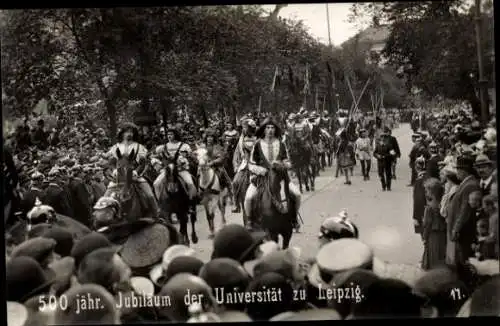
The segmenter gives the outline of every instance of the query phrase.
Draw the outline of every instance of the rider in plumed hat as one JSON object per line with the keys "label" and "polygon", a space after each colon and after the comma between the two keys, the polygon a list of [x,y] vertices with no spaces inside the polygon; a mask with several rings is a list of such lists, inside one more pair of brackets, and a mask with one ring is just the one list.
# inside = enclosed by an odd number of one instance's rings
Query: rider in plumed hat
{"label": "rider in plumed hat", "polygon": [[[274,168],[290,169],[291,165],[285,144],[281,141],[282,131],[279,125],[274,121],[272,117],[268,117],[263,122],[256,132],[257,140],[250,156],[250,163],[249,170],[253,173],[265,183],[263,176],[266,175],[269,169]],[[253,201],[257,194],[257,186],[252,182],[246,192],[244,208],[250,221],[252,220],[252,211]],[[294,200],[296,213],[298,213],[301,200],[300,192],[295,185],[289,180],[288,185],[290,193]]]}

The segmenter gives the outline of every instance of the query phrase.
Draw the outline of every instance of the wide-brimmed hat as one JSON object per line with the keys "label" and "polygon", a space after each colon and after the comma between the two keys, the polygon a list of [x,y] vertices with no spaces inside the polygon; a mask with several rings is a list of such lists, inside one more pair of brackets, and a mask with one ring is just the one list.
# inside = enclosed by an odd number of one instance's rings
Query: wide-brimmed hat
{"label": "wide-brimmed hat", "polygon": [[149,279],[144,277],[139,276],[135,276],[130,278],[130,284],[137,294],[143,294],[147,296],[151,296],[154,295],[155,290],[154,285]]}
{"label": "wide-brimmed hat", "polygon": [[288,280],[292,281],[296,281],[300,280],[301,276],[299,272],[299,268],[298,255],[293,248],[289,248],[285,250],[274,251],[263,257],[250,269],[250,266],[246,266],[250,275],[257,277],[266,273],[273,272],[280,274]]}
{"label": "wide-brimmed hat", "polygon": [[28,319],[29,314],[27,308],[22,304],[17,302],[9,301],[7,303],[7,325],[10,326],[24,326]]}
{"label": "wide-brimmed hat", "polygon": [[44,271],[36,260],[30,257],[22,256],[21,257],[11,258],[6,266],[6,284],[7,300],[10,301],[23,302],[36,295],[42,293],[47,292],[52,284],[56,281],[55,277],[55,273],[49,270]]}
{"label": "wide-brimmed hat", "polygon": [[275,133],[275,137],[280,138],[281,138],[282,134],[282,130],[279,125],[272,117],[268,117],[263,121],[259,127],[256,132],[256,136],[259,138],[265,137],[264,136],[264,132],[266,128],[267,125],[274,125],[275,129],[276,129]]}
{"label": "wide-brimmed hat", "polygon": [[160,224],[154,224],[145,227],[135,233],[131,234],[123,245],[120,251],[120,255],[125,262],[132,268],[140,268],[147,267],[159,262],[162,258],[163,254],[170,244],[170,235],[168,228]]}
{"label": "wide-brimmed hat", "polygon": [[12,258],[19,257],[30,257],[41,263],[45,260],[50,253],[54,251],[57,243],[56,240],[41,237],[37,237],[28,240],[15,247],[11,255]]}
{"label": "wide-brimmed hat", "polygon": [[333,239],[350,238],[358,238],[359,232],[357,226],[353,223],[347,217],[339,216],[335,216],[333,217],[329,217],[323,221],[320,227],[320,232],[318,236],[321,238]]}
{"label": "wide-brimmed hat", "polygon": [[118,138],[121,142],[124,133],[125,131],[130,130],[133,132],[133,140],[136,141],[138,140],[139,136],[139,130],[138,126],[132,123],[124,123],[121,127],[121,128],[117,135]]}
{"label": "wide-brimmed hat", "polygon": [[190,293],[192,295],[202,295],[202,306],[212,306],[216,304],[215,299],[212,294],[212,290],[208,284],[201,278],[187,273],[182,273],[174,276],[163,286],[158,295],[161,297],[168,297],[171,304],[159,310],[158,312],[160,316],[168,318],[170,321],[179,322],[184,322],[188,320],[190,316],[189,311],[191,304],[185,304],[186,293]]}
{"label": "wide-brimmed hat", "polygon": [[173,259],[184,256],[195,256],[196,252],[193,249],[181,244],[177,244],[169,247],[165,250],[162,256],[162,260],[160,264],[155,265],[150,271],[149,275],[152,282],[158,286],[163,286],[163,281],[161,280],[168,268]]}
{"label": "wide-brimmed hat", "polygon": [[494,162],[490,160],[490,159],[487,155],[481,154],[476,157],[474,164],[475,167],[480,166],[489,165],[493,165]]}
{"label": "wide-brimmed hat", "polygon": [[240,263],[233,259],[229,258],[216,258],[205,264],[199,272],[199,276],[206,281],[208,285],[214,289],[223,288],[230,288],[232,290],[236,289],[241,292],[245,290],[250,280],[248,273],[244,270]]}
{"label": "wide-brimmed hat", "polygon": [[107,237],[100,233],[96,232],[93,232],[86,235],[77,241],[74,245],[71,251],[71,255],[75,260],[76,267],[77,267],[86,255],[93,251],[101,248],[112,247],[112,244]]}
{"label": "wide-brimmed hat", "polygon": [[278,273],[270,272],[255,277],[250,283],[247,289],[247,292],[254,292],[267,291],[267,289],[273,289],[279,293],[280,293],[280,300],[273,302],[265,300],[261,301],[253,300],[247,304],[246,311],[252,319],[257,321],[264,320],[268,320],[274,316],[281,313],[292,310],[294,305],[293,292],[294,291],[290,282],[282,275]]}
{"label": "wide-brimmed hat", "polygon": [[470,171],[473,169],[474,165],[474,158],[469,155],[463,155],[458,157],[456,163],[455,167],[456,169],[460,169],[468,171]]}
{"label": "wide-brimmed hat", "polygon": [[280,250],[279,244],[273,241],[266,241],[258,246],[255,250],[259,252],[255,255],[258,256],[254,259],[245,262],[243,265],[248,274],[254,276],[253,272],[255,265],[256,265],[264,259],[264,257],[274,252],[276,252]]}
{"label": "wide-brimmed hat", "polygon": [[227,225],[217,232],[213,241],[213,246],[212,259],[225,257],[234,259],[242,263],[243,263],[254,258],[253,255],[254,251],[263,241],[267,236],[266,232],[251,232],[241,225],[234,224]]}
{"label": "wide-brimmed hat", "polygon": [[373,270],[375,262],[373,250],[366,244],[356,239],[350,239],[346,238],[333,241],[324,245],[319,251],[316,256],[316,262],[311,268],[308,275],[309,282],[316,288],[323,287],[327,287],[337,273],[343,272],[354,268]]}

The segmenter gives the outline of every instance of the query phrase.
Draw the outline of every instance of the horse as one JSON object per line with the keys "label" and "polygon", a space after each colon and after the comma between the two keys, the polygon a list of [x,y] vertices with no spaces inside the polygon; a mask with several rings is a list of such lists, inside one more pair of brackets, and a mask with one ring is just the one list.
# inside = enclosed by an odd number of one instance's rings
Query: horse
{"label": "horse", "polygon": [[196,150],[196,154],[198,161],[198,186],[200,190],[201,202],[204,208],[209,226],[210,234],[210,238],[213,238],[215,234],[215,225],[214,221],[215,215],[215,208],[217,207],[221,213],[222,223],[224,226],[226,223],[226,217],[225,217],[227,202],[230,196],[228,187],[222,187],[220,179],[214,168],[207,165],[209,159],[207,150],[204,148],[200,148]]}
{"label": "horse", "polygon": [[149,208],[148,201],[138,187],[134,179],[135,177],[134,164],[135,166],[137,151],[136,153],[134,148],[129,155],[123,155],[117,147],[116,154],[118,159],[116,165],[116,172],[115,183],[110,183],[104,196],[108,197],[112,197],[116,199],[120,202],[122,215],[127,220],[132,221],[139,218],[156,216],[157,212],[151,212]]}
{"label": "horse", "polygon": [[190,241],[188,234],[188,219],[191,223],[191,239],[193,243],[197,243],[198,239],[195,227],[196,219],[196,215],[189,212],[192,205],[186,190],[179,179],[177,166],[174,162],[178,159],[168,161],[167,157],[164,157],[166,164],[164,164],[165,168],[165,176],[163,190],[158,194],[159,204],[163,216],[167,221],[171,221],[172,214],[176,215],[179,225],[179,232],[181,237],[180,241],[182,244],[189,245]]}
{"label": "horse", "polygon": [[315,190],[315,181],[316,173],[314,160],[315,160],[313,148],[311,144],[306,141],[301,140],[292,130],[288,139],[289,145],[288,147],[291,161],[299,182],[299,187],[301,194],[303,191],[303,182],[305,185],[306,191]]}
{"label": "horse", "polygon": [[256,220],[252,221],[253,227],[264,230],[269,235],[269,239],[279,244],[279,235],[283,237],[282,245],[282,249],[288,249],[293,232],[293,224],[296,212],[294,204],[288,188],[289,178],[287,172],[284,168],[270,168],[266,175],[257,179],[258,187],[257,185],[258,192],[252,207],[253,215],[251,216],[260,217]]}

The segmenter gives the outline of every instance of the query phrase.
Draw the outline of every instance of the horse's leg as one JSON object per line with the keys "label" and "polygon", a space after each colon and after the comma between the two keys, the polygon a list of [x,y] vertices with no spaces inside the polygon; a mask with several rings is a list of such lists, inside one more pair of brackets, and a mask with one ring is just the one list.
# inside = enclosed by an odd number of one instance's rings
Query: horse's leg
{"label": "horse's leg", "polygon": [[178,219],[180,227],[179,232],[181,235],[181,239],[183,244],[187,246],[189,246],[190,243],[189,238],[187,232],[187,215],[183,214],[179,214],[184,216],[178,216]]}
{"label": "horse's leg", "polygon": [[209,202],[205,202],[203,206],[204,206],[204,208],[208,224],[210,233],[209,236],[210,239],[214,238],[215,234],[214,217],[209,208]]}
{"label": "horse's leg", "polygon": [[226,212],[227,200],[230,196],[229,195],[224,193],[224,194],[220,196],[217,203],[218,205],[219,210],[221,214],[222,222],[223,226],[225,226],[227,224],[225,214]]}
{"label": "horse's leg", "polygon": [[283,238],[283,244],[282,249],[284,250],[288,248],[290,243],[293,232],[293,229],[291,228],[288,230],[284,230],[282,234],[281,234]]}
{"label": "horse's leg", "polygon": [[299,185],[299,189],[301,193],[303,193],[302,176],[301,169],[299,166],[297,169],[296,167],[297,180],[298,178]]}
{"label": "horse's leg", "polygon": [[194,244],[196,244],[198,241],[199,240],[197,235],[195,226],[197,219],[197,215],[196,206],[195,209],[190,213],[188,213],[191,224],[191,239]]}

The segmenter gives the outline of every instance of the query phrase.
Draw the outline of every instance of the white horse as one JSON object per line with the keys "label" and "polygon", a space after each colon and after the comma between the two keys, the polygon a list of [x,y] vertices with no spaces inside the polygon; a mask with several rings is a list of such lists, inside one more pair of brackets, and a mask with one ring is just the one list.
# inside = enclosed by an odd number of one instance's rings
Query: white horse
{"label": "white horse", "polygon": [[225,217],[227,202],[229,198],[229,191],[228,187],[222,188],[221,186],[219,177],[214,169],[208,165],[209,159],[207,149],[202,147],[195,151],[198,163],[198,186],[201,199],[201,203],[204,207],[210,230],[210,238],[213,238],[215,233],[215,226],[214,221],[216,208],[218,208],[221,214],[222,220],[222,224],[226,225],[226,217]]}

